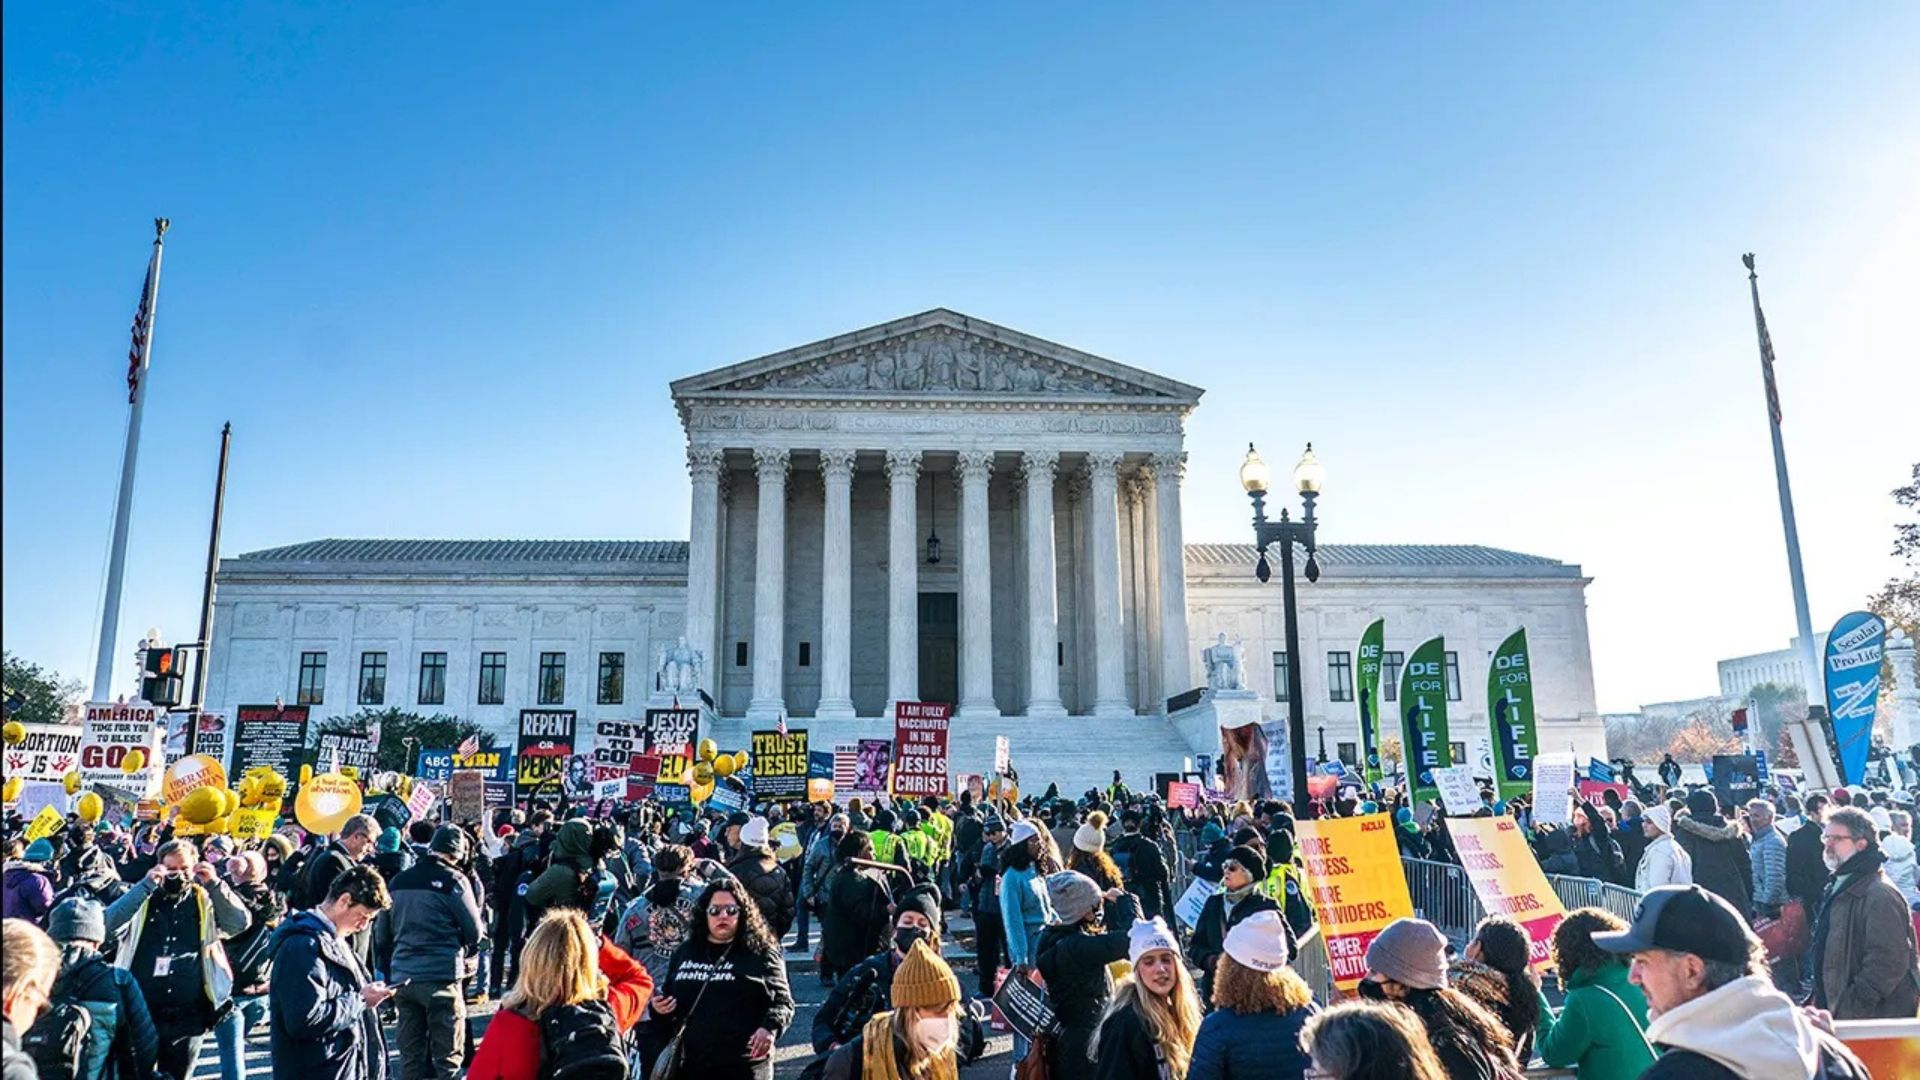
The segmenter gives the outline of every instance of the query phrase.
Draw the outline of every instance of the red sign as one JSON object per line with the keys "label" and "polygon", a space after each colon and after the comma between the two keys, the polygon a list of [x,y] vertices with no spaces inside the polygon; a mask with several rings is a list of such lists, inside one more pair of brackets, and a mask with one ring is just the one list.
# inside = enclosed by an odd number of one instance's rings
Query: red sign
{"label": "red sign", "polygon": [[1624,800],[1631,798],[1631,794],[1626,783],[1605,782],[1581,779],[1575,783],[1582,799],[1598,803],[1602,799],[1604,790],[1613,790]]}
{"label": "red sign", "polygon": [[908,797],[945,796],[950,793],[948,774],[948,742],[951,705],[904,701],[896,704],[895,764],[892,789],[894,794]]}
{"label": "red sign", "polygon": [[635,802],[645,800],[653,794],[656,781],[661,768],[662,755],[657,753],[637,753],[630,756],[627,778],[627,800]]}
{"label": "red sign", "polygon": [[1173,781],[1168,784],[1167,803],[1168,808],[1197,808],[1201,801],[1201,792],[1200,785],[1191,782]]}

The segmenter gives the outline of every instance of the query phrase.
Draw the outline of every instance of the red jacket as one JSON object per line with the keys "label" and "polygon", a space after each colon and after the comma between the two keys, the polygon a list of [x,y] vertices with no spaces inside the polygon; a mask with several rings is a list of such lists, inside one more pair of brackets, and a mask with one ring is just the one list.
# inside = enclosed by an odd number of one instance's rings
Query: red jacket
{"label": "red jacket", "polygon": [[[476,1051],[468,1075],[468,1080],[534,1080],[539,1072],[541,1037],[538,1024],[513,1010],[501,1009],[494,1014]],[[607,1002],[622,1032],[629,1031],[641,1016],[652,994],[654,981],[643,965],[612,943],[601,942],[597,965],[608,980]]]}

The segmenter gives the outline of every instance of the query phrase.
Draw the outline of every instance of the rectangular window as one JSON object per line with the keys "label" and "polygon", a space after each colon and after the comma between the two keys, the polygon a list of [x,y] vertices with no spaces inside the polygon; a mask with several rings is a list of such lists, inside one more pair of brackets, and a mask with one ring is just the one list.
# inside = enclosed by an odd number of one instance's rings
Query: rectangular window
{"label": "rectangular window", "polygon": [[422,705],[441,705],[445,703],[447,658],[446,651],[433,652],[423,652],[421,656],[419,682],[418,703]]}
{"label": "rectangular window", "polygon": [[383,705],[387,670],[387,653],[383,651],[371,651],[362,653],[357,704],[363,705]]}
{"label": "rectangular window", "polygon": [[748,663],[748,642],[741,641],[736,643],[735,654],[735,663],[737,667],[745,667]]}
{"label": "rectangular window", "polygon": [[539,666],[538,703],[542,705],[559,705],[564,703],[566,654],[562,652],[541,652]]}
{"label": "rectangular window", "polygon": [[1404,654],[1400,652],[1383,652],[1381,675],[1383,696],[1386,701],[1396,701],[1401,672],[1404,662]]}
{"label": "rectangular window", "polygon": [[481,656],[477,701],[478,705],[499,705],[504,703],[507,663],[505,652],[483,652]]}
{"label": "rectangular window", "polygon": [[604,652],[600,654],[597,699],[598,704],[622,704],[624,697],[624,666],[625,654],[620,652]]}
{"label": "rectangular window", "polygon": [[1289,700],[1289,665],[1288,654],[1283,651],[1277,651],[1272,654],[1274,694],[1274,701],[1284,702]]}
{"label": "rectangular window", "polygon": [[1444,655],[1444,672],[1446,684],[1446,696],[1449,701],[1461,701],[1461,690],[1459,664],[1457,652],[1447,651]]}
{"label": "rectangular window", "polygon": [[810,666],[811,656],[811,649],[810,642],[801,641],[798,645],[798,667],[806,667]]}
{"label": "rectangular window", "polygon": [[1456,765],[1468,764],[1466,742],[1455,741],[1450,743],[1451,764]]}
{"label": "rectangular window", "polygon": [[1338,742],[1337,747],[1337,757],[1346,767],[1358,767],[1357,745],[1352,742]]}
{"label": "rectangular window", "polygon": [[323,705],[326,678],[327,652],[302,652],[296,705]]}
{"label": "rectangular window", "polygon": [[1344,651],[1329,651],[1328,656],[1328,674],[1329,700],[1333,702],[1350,702],[1354,700],[1354,690],[1352,653]]}

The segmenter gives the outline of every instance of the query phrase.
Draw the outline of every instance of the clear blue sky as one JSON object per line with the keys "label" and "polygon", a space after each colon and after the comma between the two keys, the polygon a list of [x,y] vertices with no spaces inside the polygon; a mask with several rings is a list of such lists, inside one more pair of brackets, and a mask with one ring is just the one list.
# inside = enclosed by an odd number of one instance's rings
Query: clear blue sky
{"label": "clear blue sky", "polygon": [[1710,693],[1713,659],[1785,645],[1792,622],[1740,252],[1757,250],[1774,330],[1816,622],[1824,627],[1890,575],[1891,489],[1919,456],[1920,6],[1132,5],[679,5],[11,4],[4,9],[4,638],[9,650],[88,678],[122,429],[126,338],[154,215],[172,217],[121,633],[130,646],[149,623],[187,639],[196,615],[218,428],[236,425],[225,551],[331,536],[685,537],[687,505],[669,379],[938,305],[952,307],[1209,388],[1190,426],[1189,539],[1242,539],[1246,512],[1233,472],[1249,437],[1281,465],[1309,438],[1328,464],[1325,540],[1479,542],[1555,556],[1586,567],[1601,707]]}

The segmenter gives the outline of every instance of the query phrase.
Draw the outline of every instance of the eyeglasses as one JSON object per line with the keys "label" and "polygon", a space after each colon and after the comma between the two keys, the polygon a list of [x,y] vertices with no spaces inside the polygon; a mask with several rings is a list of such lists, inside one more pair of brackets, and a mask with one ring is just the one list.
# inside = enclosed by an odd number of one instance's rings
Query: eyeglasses
{"label": "eyeglasses", "polygon": [[1823,833],[1821,839],[1824,844],[1829,844],[1842,841],[1849,842],[1853,842],[1857,839],[1852,834],[1845,832],[1840,833]]}
{"label": "eyeglasses", "polygon": [[739,904],[726,904],[722,905],[711,905],[706,908],[708,916],[738,916],[741,910]]}

